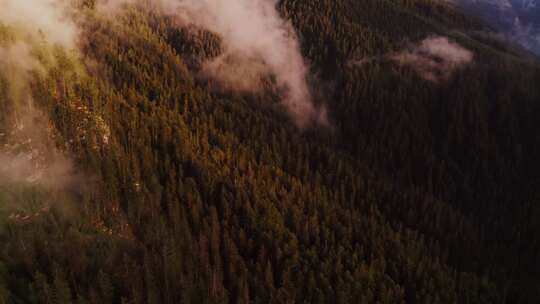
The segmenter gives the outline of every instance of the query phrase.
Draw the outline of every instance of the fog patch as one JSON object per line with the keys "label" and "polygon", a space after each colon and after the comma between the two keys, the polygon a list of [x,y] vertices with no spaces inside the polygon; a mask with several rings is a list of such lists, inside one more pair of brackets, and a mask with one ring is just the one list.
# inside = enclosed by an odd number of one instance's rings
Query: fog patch
{"label": "fog patch", "polygon": [[186,25],[193,25],[201,27],[218,34],[223,38],[224,50],[223,54],[206,63],[203,70],[207,75],[212,76],[234,88],[245,90],[258,90],[261,79],[267,75],[274,77],[277,85],[281,92],[283,103],[298,126],[304,127],[312,123],[327,123],[325,108],[317,108],[313,102],[313,98],[307,80],[309,68],[301,54],[299,41],[292,24],[281,17],[276,9],[277,1],[271,0],[186,0],[182,1],[163,1],[167,11],[174,11],[179,19]]}
{"label": "fog patch", "polygon": [[[45,73],[54,59],[51,51],[55,46],[70,50],[75,48],[78,33],[77,28],[69,19],[67,2],[59,0],[0,0],[1,9],[0,14],[0,78],[6,85],[0,95],[4,99],[2,104],[9,107],[8,119],[0,126],[0,185],[17,183],[52,188],[61,188],[68,185],[74,180],[72,161],[55,147],[54,132],[48,117],[35,107],[31,91],[31,84],[33,77]],[[0,109],[7,112],[8,108]]]}
{"label": "fog patch", "polygon": [[431,36],[417,43],[412,43],[405,48],[399,51],[381,55],[349,60],[346,64],[347,68],[362,67],[366,65],[388,62],[396,63],[402,66],[406,66],[411,68],[422,78],[428,81],[435,82],[440,82],[448,80],[456,71],[472,63],[474,58],[473,52],[450,40],[446,37],[440,36]]}
{"label": "fog patch", "polygon": [[58,44],[68,48],[74,48],[78,32],[78,28],[70,19],[68,15],[69,2],[61,0],[0,0],[0,22],[14,29],[19,33],[37,38],[52,44]]}
{"label": "fog patch", "polygon": [[443,81],[449,79],[455,71],[464,67],[472,62],[474,57],[473,53],[456,43],[449,41],[447,37],[436,36],[426,38],[418,44],[413,45],[402,51],[389,55],[390,59],[398,64],[411,67],[417,72],[419,76],[429,81],[436,82]]}

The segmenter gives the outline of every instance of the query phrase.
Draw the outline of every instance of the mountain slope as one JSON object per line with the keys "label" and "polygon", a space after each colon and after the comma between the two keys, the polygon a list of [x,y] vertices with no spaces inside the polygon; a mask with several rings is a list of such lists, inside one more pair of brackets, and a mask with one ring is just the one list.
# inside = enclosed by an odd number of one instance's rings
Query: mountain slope
{"label": "mountain slope", "polygon": [[[200,77],[201,62],[220,53],[224,42],[212,32],[179,26],[176,18],[144,3],[123,9],[113,18],[93,8],[90,2],[78,11],[84,22],[80,57],[56,50],[54,63],[43,74],[33,73],[30,84],[36,106],[51,117],[51,145],[72,155],[79,181],[59,189],[17,182],[22,190],[0,183],[0,203],[16,201],[19,210],[0,211],[2,218],[0,261],[0,299],[7,303],[334,303],[533,303],[540,296],[539,227],[540,208],[537,203],[539,138],[537,132],[540,67],[498,47],[496,42],[479,40],[461,33],[482,27],[449,7],[429,1],[295,1],[283,0],[277,5],[280,14],[291,21],[300,37],[302,52],[309,62],[315,103],[327,105],[329,125],[298,129],[287,113],[273,79],[264,79],[262,91],[250,92],[228,90],[212,79]],[[430,36],[444,37],[475,55],[472,61],[435,82],[424,77],[413,64],[400,65],[394,54],[423,54],[419,42]],[[3,83],[0,96],[8,96],[9,75],[2,75]],[[3,97],[1,109],[16,108],[11,97]],[[1,127],[8,131],[14,123],[0,116]],[[40,213],[11,197],[45,208]]]}

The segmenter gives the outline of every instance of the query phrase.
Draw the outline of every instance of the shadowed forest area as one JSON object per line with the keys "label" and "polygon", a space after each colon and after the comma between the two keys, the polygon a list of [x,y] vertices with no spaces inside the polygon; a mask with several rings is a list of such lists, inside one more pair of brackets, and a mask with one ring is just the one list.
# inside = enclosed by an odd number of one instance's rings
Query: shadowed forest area
{"label": "shadowed forest area", "polygon": [[[78,2],[73,14],[81,29],[80,54],[40,41],[31,54],[45,68],[27,73],[33,107],[48,118],[33,116],[31,124],[49,139],[41,144],[47,152],[32,157],[48,163],[69,157],[44,177],[55,181],[60,171],[68,182],[45,186],[14,178],[0,183],[0,304],[37,303],[536,303],[540,298],[540,132],[540,63],[526,51],[478,33],[484,29],[482,23],[434,0],[282,0],[276,5],[281,16],[293,24],[309,69],[307,73],[315,107],[327,109],[328,123],[298,127],[290,118],[272,76],[261,79],[262,89],[255,92],[226,89],[219,81],[200,75],[205,61],[220,55],[227,43],[216,33],[194,26],[180,26],[174,16],[161,13],[147,0],[121,7],[114,17],[97,9],[95,0]],[[36,149],[36,140],[11,142],[7,135],[16,132],[22,107],[10,93],[10,72],[0,70],[0,145],[14,154]],[[427,51],[413,47],[428,37],[442,37],[473,55],[462,68],[452,62],[452,74],[437,70],[441,59],[423,57]],[[434,80],[423,76],[416,66],[398,63],[396,53],[428,63],[428,72],[441,74]],[[0,46],[16,42],[16,32],[0,23]]]}

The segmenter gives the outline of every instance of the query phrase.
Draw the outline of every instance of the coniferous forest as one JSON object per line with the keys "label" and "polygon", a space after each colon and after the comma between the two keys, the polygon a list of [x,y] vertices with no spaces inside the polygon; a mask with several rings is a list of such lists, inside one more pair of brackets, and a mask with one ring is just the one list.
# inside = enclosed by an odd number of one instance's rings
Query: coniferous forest
{"label": "coniferous forest", "polygon": [[[442,1],[428,0],[281,0],[275,4],[278,15],[295,29],[315,109],[324,109],[325,121],[299,125],[292,119],[273,75],[262,77],[258,91],[231,89],[212,77],[200,77],[206,61],[221,55],[229,44],[224,36],[203,27],[183,24],[148,0],[102,8],[97,0],[72,0],[67,18],[77,25],[79,39],[71,49],[49,41],[45,33],[30,39],[0,16],[0,290],[0,304],[39,303],[149,303],[540,303],[540,63],[534,54],[487,34],[483,22]],[[436,58],[422,41],[437,41],[460,47],[460,60],[445,65],[445,58]],[[29,58],[10,60],[25,49]],[[16,71],[25,65],[24,76]]]}

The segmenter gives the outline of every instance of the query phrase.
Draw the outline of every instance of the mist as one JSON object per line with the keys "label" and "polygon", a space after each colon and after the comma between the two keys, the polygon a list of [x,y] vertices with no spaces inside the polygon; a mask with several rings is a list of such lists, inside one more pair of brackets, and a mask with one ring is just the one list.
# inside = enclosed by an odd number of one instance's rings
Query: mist
{"label": "mist", "polygon": [[415,70],[419,76],[429,81],[435,82],[444,81],[450,78],[455,71],[464,67],[473,61],[473,53],[456,43],[449,41],[447,37],[438,36],[434,36],[423,39],[420,43],[412,45],[403,51],[389,55],[389,58],[401,65],[409,66]]}
{"label": "mist", "polygon": [[260,89],[260,82],[263,77],[270,76],[274,78],[282,97],[283,103],[293,119],[299,127],[305,127],[313,123],[327,124],[326,110],[322,107],[315,106],[313,102],[313,96],[307,81],[309,68],[301,53],[299,40],[291,23],[282,18],[276,8],[277,0],[182,0],[178,1],[164,0],[162,5],[165,12],[170,12],[178,18],[181,26],[193,26],[206,29],[221,36],[223,40],[224,53],[219,56],[210,60],[203,65],[202,73],[223,83],[232,89],[246,91],[256,91]]}
{"label": "mist", "polygon": [[78,178],[75,173],[73,163],[69,156],[57,148],[52,140],[53,132],[50,126],[49,119],[45,114],[34,107],[32,98],[22,92],[18,93],[28,99],[23,104],[19,105],[19,111],[14,114],[14,125],[2,128],[3,135],[0,139],[0,186],[4,184],[17,184],[31,186],[37,186],[53,190],[58,190],[74,184]]}
{"label": "mist", "polygon": [[6,151],[0,152],[0,185],[5,184],[18,184],[42,187],[46,189],[61,189],[71,184],[75,184],[73,165],[72,160],[58,151],[54,151],[52,156],[50,151],[47,152],[47,160],[45,160],[44,151],[37,149],[24,152],[10,153]]}
{"label": "mist", "polygon": [[74,48],[78,32],[77,26],[72,22],[67,14],[69,5],[68,2],[61,0],[0,0],[0,22],[16,30],[19,34],[41,39],[49,43],[62,45],[67,48]]}
{"label": "mist", "polygon": [[[308,83],[309,67],[302,55],[299,40],[294,28],[290,22],[282,18],[277,10],[278,0],[157,0],[151,3],[164,14],[175,17],[182,28],[201,28],[219,35],[222,39],[224,51],[221,55],[204,62],[200,76],[216,80],[225,88],[238,91],[256,92],[262,89],[263,81],[269,77],[274,79],[285,107],[297,126],[303,128],[313,124],[328,125],[327,112],[323,105],[314,105],[313,95]],[[98,4],[98,10],[104,13],[115,14],[126,4],[138,3],[138,0],[100,0]]]}
{"label": "mist", "polygon": [[457,71],[472,63],[474,58],[474,53],[455,42],[450,41],[447,37],[441,36],[430,36],[416,43],[411,43],[406,47],[399,51],[365,58],[350,60],[346,63],[348,67],[361,67],[368,64],[386,62],[392,62],[402,66],[407,66],[414,70],[419,76],[425,80],[437,83],[446,81]]}
{"label": "mist", "polygon": [[276,83],[282,94],[283,102],[288,111],[298,126],[304,127],[312,123],[327,124],[326,112],[324,108],[318,108],[314,105],[312,95],[307,80],[309,69],[301,53],[298,38],[292,25],[281,17],[276,9],[277,1],[273,0],[186,0],[182,1],[168,1],[164,2],[168,9],[173,10],[184,25],[195,25],[219,34],[223,39],[225,51],[222,55],[206,63],[203,72],[220,80],[234,88],[243,90],[258,89],[258,81],[267,74],[275,77]]}
{"label": "mist", "polygon": [[[48,46],[56,45],[76,52],[81,31],[70,14],[73,3],[67,0],[0,0],[0,30],[10,34],[5,36],[0,35],[0,69],[9,89],[5,94],[14,106],[10,125],[0,126],[0,184],[17,183],[58,188],[68,184],[73,177],[73,165],[69,158],[56,149],[52,143],[48,117],[36,109],[30,91],[30,80],[32,73],[45,73],[47,69],[35,54]],[[206,77],[212,78],[233,90],[246,91],[262,90],[261,81],[270,78],[274,80],[285,108],[298,127],[304,128],[314,124],[328,125],[326,108],[313,104],[313,97],[308,82],[309,68],[301,53],[299,40],[291,23],[282,18],[276,8],[277,0],[161,0],[154,3],[166,14],[172,15],[179,21],[179,26],[203,28],[222,36],[224,52],[219,56],[204,63],[200,72]],[[98,1],[98,10],[110,12],[110,17],[119,12],[124,4],[138,2],[127,0]]]}
{"label": "mist", "polygon": [[10,104],[12,108],[7,121],[0,127],[0,185],[13,183],[42,186],[49,188],[59,188],[71,182],[73,166],[69,158],[56,149],[51,139],[52,135],[48,117],[35,107],[31,92],[30,81],[33,73],[45,73],[47,68],[38,58],[37,54],[44,54],[52,44],[69,50],[75,48],[78,33],[77,28],[66,15],[68,7],[64,1],[37,0],[0,0],[1,9],[0,14],[0,68],[2,80],[7,84],[7,91],[0,95],[8,99],[2,104]]}

